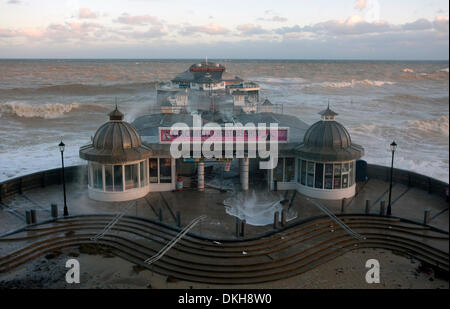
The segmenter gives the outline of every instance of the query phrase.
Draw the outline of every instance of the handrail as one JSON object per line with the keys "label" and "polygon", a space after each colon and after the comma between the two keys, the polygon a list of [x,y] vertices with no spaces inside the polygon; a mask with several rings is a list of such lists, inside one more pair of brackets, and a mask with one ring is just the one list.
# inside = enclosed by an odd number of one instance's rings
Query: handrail
{"label": "handrail", "polygon": [[326,214],[334,221],[338,224],[349,234],[353,237],[359,240],[363,240],[367,239],[363,236],[355,232],[341,220],[324,206],[318,202],[307,198],[307,200],[313,204],[318,208],[324,212]]}
{"label": "handrail", "polygon": [[156,254],[150,258],[146,259],[144,262],[150,265],[151,264],[157,261],[164,256],[164,254],[168,251],[183,237],[198,223],[202,221],[207,217],[205,214],[194,219],[169,242]]}

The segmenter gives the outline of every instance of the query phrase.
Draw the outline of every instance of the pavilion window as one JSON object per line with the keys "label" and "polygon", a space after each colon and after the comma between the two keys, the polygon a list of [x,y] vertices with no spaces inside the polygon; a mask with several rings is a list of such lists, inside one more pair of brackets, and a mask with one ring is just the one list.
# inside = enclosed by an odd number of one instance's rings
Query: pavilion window
{"label": "pavilion window", "polygon": [[171,158],[160,158],[160,183],[171,183],[172,181],[172,171]]}
{"label": "pavilion window", "polygon": [[341,164],[334,164],[334,172],[333,185],[333,189],[340,189],[341,187]]}
{"label": "pavilion window", "polygon": [[147,182],[146,171],[146,161],[142,161],[141,163],[140,161],[140,181],[141,187],[142,187],[146,186]]}
{"label": "pavilion window", "polygon": [[315,166],[314,162],[307,162],[307,184],[309,187],[313,187],[314,185],[314,170]]}
{"label": "pavilion window", "polygon": [[355,161],[351,161],[353,162],[350,162],[350,166],[349,179],[349,186],[352,186],[354,183],[355,178],[354,175],[354,167]]}
{"label": "pavilion window", "polygon": [[323,174],[324,164],[322,163],[316,163],[315,169],[316,167],[315,174],[315,188],[319,188],[322,189],[323,187]]}
{"label": "pavilion window", "polygon": [[94,188],[103,190],[103,178],[102,165],[98,164],[93,164],[92,167],[93,172],[93,176]]}
{"label": "pavilion window", "polygon": [[150,158],[149,161],[149,171],[150,183],[158,183],[158,159],[156,158]]}
{"label": "pavilion window", "polygon": [[333,177],[333,164],[325,164],[325,189],[332,189]]}
{"label": "pavilion window", "polygon": [[91,169],[92,169],[92,165],[93,164],[89,163],[88,168],[88,186],[90,187],[94,186],[93,185],[91,178],[92,174]]}
{"label": "pavilion window", "polygon": [[307,161],[303,160],[301,162],[301,183],[302,185],[306,185],[306,162]]}
{"label": "pavilion window", "polygon": [[295,159],[293,158],[285,158],[285,182],[295,182]]}
{"label": "pavilion window", "polygon": [[114,191],[113,166],[111,165],[105,165],[105,190],[108,191]]}
{"label": "pavilion window", "polygon": [[132,189],[138,187],[138,165],[136,164],[132,164],[130,165],[125,165],[125,190]]}
{"label": "pavilion window", "polygon": [[273,171],[274,177],[274,181],[283,182],[284,166],[284,159],[282,158],[278,158],[278,162],[276,167],[275,167]]}
{"label": "pavilion window", "polygon": [[303,160],[298,159],[297,162],[297,183],[300,183],[301,181],[301,161]]}
{"label": "pavilion window", "polygon": [[122,165],[114,165],[113,170],[114,187],[114,191],[123,191],[123,184],[122,169]]}
{"label": "pavilion window", "polygon": [[350,167],[349,163],[345,163],[343,164],[342,165],[342,188],[348,188],[349,186],[349,182],[348,178]]}

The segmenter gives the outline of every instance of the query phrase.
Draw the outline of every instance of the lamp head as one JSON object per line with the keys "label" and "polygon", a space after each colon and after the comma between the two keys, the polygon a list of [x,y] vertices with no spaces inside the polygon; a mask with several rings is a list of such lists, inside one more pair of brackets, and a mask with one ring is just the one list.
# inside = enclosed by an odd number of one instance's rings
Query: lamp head
{"label": "lamp head", "polygon": [[391,151],[394,152],[396,151],[397,145],[395,141],[393,141],[390,145]]}
{"label": "lamp head", "polygon": [[59,145],[58,146],[61,152],[64,152],[65,146],[65,144],[61,141]]}

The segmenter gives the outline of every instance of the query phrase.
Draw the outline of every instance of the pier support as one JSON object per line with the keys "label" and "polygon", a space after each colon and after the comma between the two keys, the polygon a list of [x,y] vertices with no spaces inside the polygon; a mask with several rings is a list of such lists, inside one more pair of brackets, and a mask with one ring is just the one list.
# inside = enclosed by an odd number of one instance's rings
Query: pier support
{"label": "pier support", "polygon": [[345,210],[346,198],[343,198],[341,201],[341,214],[345,213]]}
{"label": "pier support", "polygon": [[198,185],[198,191],[204,191],[205,185],[205,183],[204,178],[205,180],[204,171],[204,163],[205,162],[202,161],[198,162],[197,173],[198,171],[198,182],[197,187]]}
{"label": "pier support", "polygon": [[431,210],[429,209],[425,209],[424,213],[424,217],[423,224],[425,225],[429,225],[430,220]]}
{"label": "pier support", "polygon": [[241,158],[239,159],[240,167],[240,178],[241,186],[243,191],[247,191],[249,187],[249,159],[248,157],[246,158]]}
{"label": "pier support", "polygon": [[57,218],[58,216],[58,211],[57,204],[51,204],[51,215],[53,218]]}
{"label": "pier support", "polygon": [[282,227],[286,226],[287,219],[286,217],[287,213],[286,215],[286,211],[284,208],[281,213],[281,226],[284,226]]}
{"label": "pier support", "polygon": [[386,214],[385,201],[381,201],[380,204],[380,214],[381,216],[385,216]]}
{"label": "pier support", "polygon": [[274,214],[274,220],[273,227],[274,229],[278,229],[279,225],[279,213],[277,210]]}
{"label": "pier support", "polygon": [[370,212],[370,200],[366,200],[365,207],[365,214],[369,214]]}

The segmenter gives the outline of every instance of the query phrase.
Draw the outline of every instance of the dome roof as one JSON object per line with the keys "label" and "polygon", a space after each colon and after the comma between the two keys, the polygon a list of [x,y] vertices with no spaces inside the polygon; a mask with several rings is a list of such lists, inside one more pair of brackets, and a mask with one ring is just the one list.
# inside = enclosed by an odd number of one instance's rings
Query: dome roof
{"label": "dome roof", "polygon": [[80,148],[80,157],[90,161],[96,161],[101,163],[110,164],[120,163],[130,161],[140,160],[150,156],[151,150],[146,146],[142,145],[141,137],[135,127],[129,123],[124,121],[123,120],[124,115],[118,110],[116,105],[116,109],[109,114],[110,121],[99,127],[95,134],[91,144]]}
{"label": "dome roof", "polygon": [[352,143],[350,134],[343,125],[333,119],[337,114],[328,107],[327,109],[319,113],[323,119],[315,123],[306,131],[303,142],[297,149],[301,156],[307,159],[319,161],[328,161],[353,160],[361,157],[364,153],[364,149],[360,146]]}
{"label": "dome roof", "polygon": [[322,121],[322,120],[315,123],[309,128],[305,134],[303,142],[305,146],[310,147],[315,147],[327,149],[336,149],[336,150],[348,148],[351,144],[351,139],[350,135],[343,125],[335,121]]}

